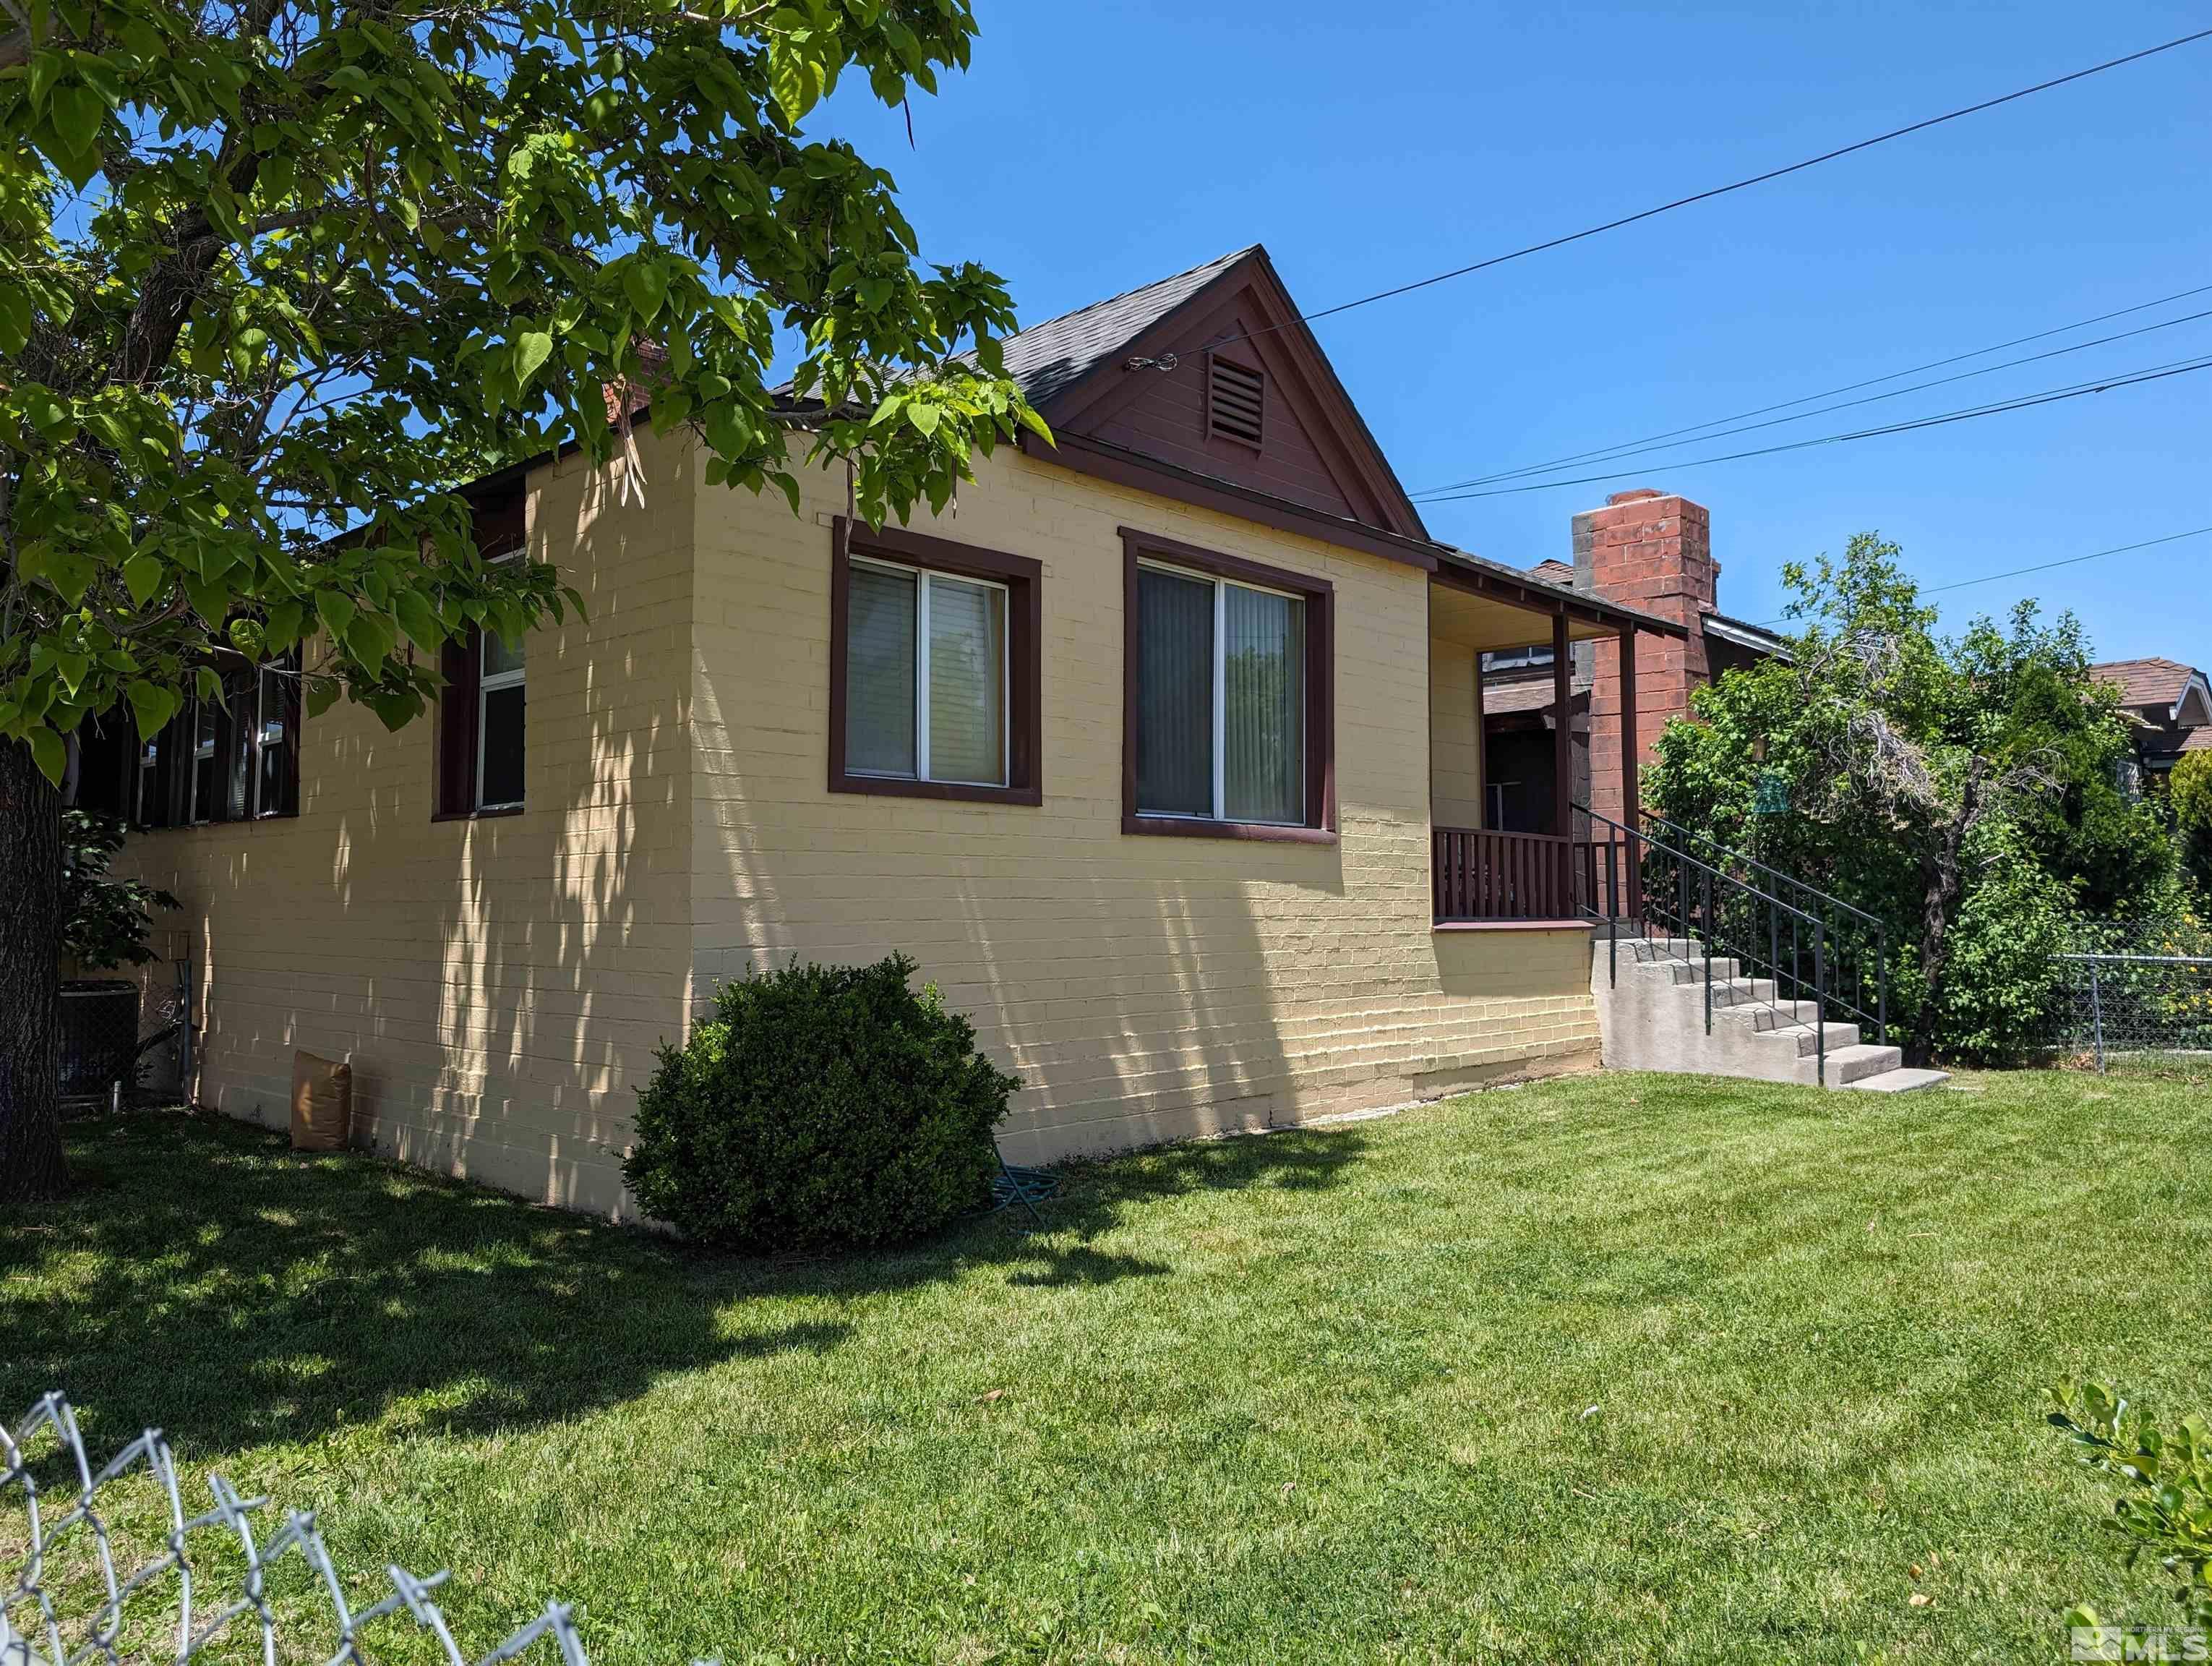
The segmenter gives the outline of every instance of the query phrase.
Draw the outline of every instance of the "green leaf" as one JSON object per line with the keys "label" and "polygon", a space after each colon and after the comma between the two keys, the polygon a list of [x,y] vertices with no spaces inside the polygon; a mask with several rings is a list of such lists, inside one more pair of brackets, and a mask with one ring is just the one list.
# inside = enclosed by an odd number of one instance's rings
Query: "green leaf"
{"label": "green leaf", "polygon": [[92,149],[97,143],[102,124],[107,113],[106,103],[89,87],[71,83],[56,86],[50,95],[51,121],[57,137],[62,140],[70,150],[81,154]]}
{"label": "green leaf", "polygon": [[434,653],[442,646],[447,635],[440,626],[435,611],[420,592],[408,588],[400,592],[395,599],[395,609],[400,628],[410,641],[425,652]]}
{"label": "green leaf", "polygon": [[795,47],[785,35],[773,36],[769,46],[769,82],[772,96],[790,125],[796,126],[819,100],[823,86],[823,67],[802,49]]}
{"label": "green leaf", "polygon": [[121,571],[134,606],[143,608],[161,588],[166,571],[162,562],[154,556],[142,553],[125,562]]}
{"label": "green leaf", "polygon": [[906,407],[906,414],[912,426],[926,436],[933,435],[943,413],[936,406],[915,401]]}
{"label": "green leaf", "polygon": [[155,738],[173,716],[182,702],[179,696],[173,690],[143,678],[131,680],[126,690],[141,739]]}
{"label": "green leaf", "polygon": [[326,677],[311,677],[303,679],[303,704],[306,714],[311,718],[322,716],[335,703],[341,690],[341,686],[336,678]]}
{"label": "green leaf", "polygon": [[30,731],[27,737],[39,769],[52,785],[59,787],[66,769],[67,751],[65,742],[61,735],[51,728],[41,726]]}
{"label": "green leaf", "polygon": [[526,331],[515,337],[512,351],[512,363],[518,390],[526,388],[531,380],[552,355],[552,336],[545,331]]}
{"label": "green leaf", "polygon": [[624,291],[642,323],[649,323],[658,315],[665,301],[668,284],[667,274],[658,263],[642,258],[634,258],[624,269],[623,280]]}
{"label": "green leaf", "polygon": [[356,658],[371,668],[379,667],[390,654],[397,641],[392,624],[381,616],[364,611],[357,614],[345,635],[346,646]]}
{"label": "green leaf", "polygon": [[317,614],[335,643],[344,639],[356,611],[356,604],[341,592],[321,590],[316,593],[314,599]]}

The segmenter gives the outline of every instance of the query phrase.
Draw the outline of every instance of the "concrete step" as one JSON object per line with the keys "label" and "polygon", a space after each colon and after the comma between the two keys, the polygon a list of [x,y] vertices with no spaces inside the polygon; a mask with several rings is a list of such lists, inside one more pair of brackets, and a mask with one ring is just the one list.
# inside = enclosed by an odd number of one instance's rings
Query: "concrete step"
{"label": "concrete step", "polygon": [[1748,1011],[1741,1015],[1751,1022],[1754,1029],[1763,1031],[1811,1025],[1819,1015],[1818,1005],[1808,999],[1771,1002],[1759,1008]]}
{"label": "concrete step", "polygon": [[1622,938],[1620,945],[1625,955],[1641,962],[1651,962],[1686,959],[1702,955],[1702,947],[1696,940],[1685,938]]}
{"label": "concrete step", "polygon": [[1723,981],[1717,978],[1711,991],[1715,1014],[1739,1009],[1762,1009],[1775,998],[1777,991],[1772,980],[1743,976]]}
{"label": "concrete step", "polygon": [[[1815,1059],[1822,1045],[1821,1032],[1812,1024],[1771,1026],[1759,1032],[1762,1043],[1793,1051],[1799,1059]],[[1863,1044],[1863,1036],[1858,1025],[1830,1022],[1825,1028],[1825,1047],[1832,1060],[1838,1053]]]}
{"label": "concrete step", "polygon": [[[1846,1086],[1856,1081],[1899,1069],[1902,1064],[1902,1049],[1861,1043],[1842,1049],[1829,1048],[1825,1061],[1826,1085],[1834,1087]],[[1802,1055],[1796,1065],[1796,1079],[1811,1085],[1820,1080],[1820,1061],[1816,1055]]]}
{"label": "concrete step", "polygon": [[1684,984],[1701,984],[1709,975],[1716,984],[1741,976],[1742,970],[1735,960],[1729,958],[1717,957],[1708,962],[1701,955],[1695,959],[1668,963],[1675,982]]}
{"label": "concrete step", "polygon": [[1949,1073],[1928,1068],[1901,1067],[1849,1082],[1845,1085],[1852,1091],[1891,1093],[1911,1092],[1937,1086],[1949,1079]]}

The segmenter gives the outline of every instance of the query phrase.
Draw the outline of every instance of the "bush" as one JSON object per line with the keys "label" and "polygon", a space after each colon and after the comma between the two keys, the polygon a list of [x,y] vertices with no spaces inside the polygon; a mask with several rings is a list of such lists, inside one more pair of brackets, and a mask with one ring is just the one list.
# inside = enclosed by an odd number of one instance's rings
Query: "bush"
{"label": "bush", "polygon": [[[2111,1522],[2123,1542],[2123,1562],[2131,1569],[2148,1560],[2162,1572],[2188,1626],[2212,1627],[2212,1429],[2196,1415],[2164,1428],[2131,1408],[2108,1384],[2086,1383],[2058,1391],[2048,1420],[2075,1444],[2081,1462],[2120,1484]],[[2068,1614],[2069,1626],[2096,1627],[2100,1623],[2094,1610],[2080,1604]]]}
{"label": "bush", "polygon": [[70,808],[64,812],[63,952],[87,971],[148,964],[156,958],[148,945],[154,909],[175,909],[181,906],[171,893],[139,881],[115,879],[107,870],[125,840],[123,824],[118,819]]}
{"label": "bush", "polygon": [[2212,896],[2212,751],[2199,751],[2185,754],[2172,769],[2169,781],[2170,799],[2185,864],[2191,877],[2208,896]]}
{"label": "bush", "polygon": [[756,1253],[866,1247],[916,1238],[988,1204],[998,1165],[993,1132],[1018,1082],[977,1052],[971,1023],[945,1008],[933,986],[908,987],[916,963],[901,953],[865,968],[796,964],[720,987],[714,1019],[698,1026],[684,1047],[663,1046],[654,1076],[641,1095],[635,1145],[623,1169],[644,1209],[697,1241]]}

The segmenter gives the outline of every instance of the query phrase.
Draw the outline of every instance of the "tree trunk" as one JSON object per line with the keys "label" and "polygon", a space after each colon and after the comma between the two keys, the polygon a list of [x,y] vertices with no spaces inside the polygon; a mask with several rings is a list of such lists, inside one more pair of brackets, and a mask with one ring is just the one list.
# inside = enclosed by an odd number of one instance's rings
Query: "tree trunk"
{"label": "tree trunk", "polygon": [[58,1104],[59,1073],[58,994],[62,857],[60,799],[21,742],[0,740],[0,1203],[58,1196],[67,1186]]}
{"label": "tree trunk", "polygon": [[1934,842],[1923,858],[1923,909],[1921,963],[1924,985],[1923,998],[1906,1044],[1907,1062],[1922,1067],[1929,1064],[1948,967],[1949,928],[1963,891],[1960,860],[1965,841],[1982,807],[1979,760],[1968,771],[1958,812],[1935,831]]}

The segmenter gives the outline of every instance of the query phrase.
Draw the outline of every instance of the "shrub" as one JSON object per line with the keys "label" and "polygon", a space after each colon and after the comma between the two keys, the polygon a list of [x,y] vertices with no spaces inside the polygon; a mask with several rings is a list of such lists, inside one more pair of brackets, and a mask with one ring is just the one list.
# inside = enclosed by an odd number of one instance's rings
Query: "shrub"
{"label": "shrub", "polygon": [[2172,769],[2169,781],[2170,798],[2185,864],[2193,879],[2209,895],[2212,895],[2212,751],[2188,752]]}
{"label": "shrub", "polygon": [[[2123,1561],[2131,1569],[2148,1559],[2163,1572],[2187,1625],[2212,1626],[2212,1428],[2193,1415],[2164,1429],[2131,1408],[2108,1384],[2087,1383],[2060,1391],[2048,1420],[2074,1443],[2081,1463],[2121,1483],[2111,1523],[2124,1541]],[[2067,1617],[2071,1626],[2098,1627],[2100,1620],[2086,1605],[2078,1605]]]}
{"label": "shrub", "polygon": [[900,953],[864,968],[795,964],[720,987],[714,1019],[698,1026],[684,1047],[665,1046],[639,1105],[635,1145],[623,1169],[644,1209],[695,1240],[755,1253],[883,1245],[920,1237],[988,1204],[997,1164],[993,1132],[1018,1082],[977,1052],[971,1023],[945,1008],[934,987],[910,988],[915,962]]}
{"label": "shrub", "polygon": [[110,864],[125,840],[123,824],[118,819],[70,808],[64,812],[63,951],[87,971],[148,964],[156,958],[148,945],[154,909],[178,909],[179,902],[168,892],[140,881],[117,879],[109,873]]}

